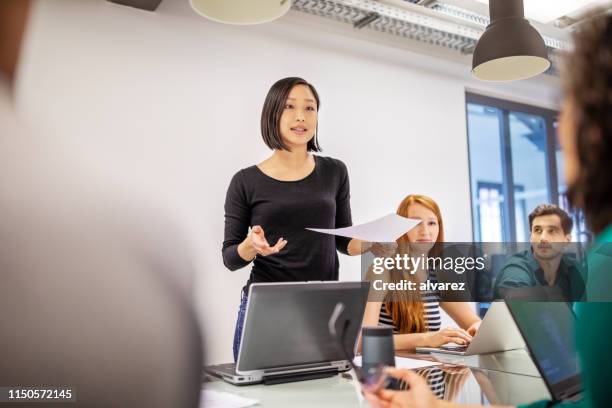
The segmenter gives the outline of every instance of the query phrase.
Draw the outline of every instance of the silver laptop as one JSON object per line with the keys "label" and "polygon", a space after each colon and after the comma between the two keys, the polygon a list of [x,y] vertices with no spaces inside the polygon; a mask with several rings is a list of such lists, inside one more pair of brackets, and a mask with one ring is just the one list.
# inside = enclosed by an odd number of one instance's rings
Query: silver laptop
{"label": "silver laptop", "polygon": [[237,364],[224,364],[206,367],[205,371],[235,385],[262,383],[270,384],[326,377],[351,368],[337,342],[329,334],[328,321],[339,301],[345,305],[345,312],[351,321],[345,336],[345,350],[350,350],[352,359],[358,333],[361,326],[369,289],[369,282],[291,282],[289,283],[255,283],[250,286],[247,306]]}
{"label": "silver laptop", "polygon": [[493,302],[486,314],[476,334],[468,346],[463,346],[451,344],[436,348],[424,347],[416,347],[417,353],[439,353],[465,356],[492,353],[522,348],[526,347],[524,341],[505,303],[501,302]]}

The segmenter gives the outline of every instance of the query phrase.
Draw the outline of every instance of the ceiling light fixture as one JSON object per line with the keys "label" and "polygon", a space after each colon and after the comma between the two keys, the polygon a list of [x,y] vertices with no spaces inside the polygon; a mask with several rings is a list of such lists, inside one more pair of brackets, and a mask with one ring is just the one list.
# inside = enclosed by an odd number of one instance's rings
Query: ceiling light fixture
{"label": "ceiling light fixture", "polygon": [[200,15],[213,21],[221,23],[240,25],[251,25],[270,22],[286,14],[291,7],[291,0],[250,0],[246,1],[242,0],[190,0],[191,7]]}
{"label": "ceiling light fixture", "polygon": [[511,81],[529,78],[544,72],[550,67],[546,47],[542,38],[535,28],[524,18],[523,0],[489,0],[489,7],[490,23],[479,39],[473,54],[472,67],[472,73],[476,78],[487,81]]}

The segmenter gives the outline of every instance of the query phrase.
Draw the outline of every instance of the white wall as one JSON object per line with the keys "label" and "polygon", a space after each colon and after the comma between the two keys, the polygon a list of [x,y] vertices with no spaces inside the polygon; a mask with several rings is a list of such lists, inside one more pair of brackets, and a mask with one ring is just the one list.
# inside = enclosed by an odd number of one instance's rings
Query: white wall
{"label": "white wall", "polygon": [[[407,193],[428,193],[440,203],[445,219],[447,240],[471,240],[469,184],[464,94],[468,90],[550,107],[555,81],[540,79],[518,84],[499,86],[482,84],[469,78],[468,57],[448,54],[450,62],[437,57],[438,50],[426,50],[427,56],[410,50],[423,47],[385,34],[353,30],[351,26],[292,11],[280,21],[256,27],[236,27],[209,22],[192,12],[186,0],[164,0],[155,14],[98,0],[56,0],[39,2],[35,7],[21,67],[17,94],[20,113],[50,138],[96,169],[171,209],[191,239],[198,271],[197,292],[206,334],[209,362],[230,361],[232,337],[240,288],[248,277],[248,268],[232,273],[223,267],[220,250],[223,237],[223,203],[228,182],[237,170],[259,162],[269,154],[259,135],[259,114],[268,87],[280,77],[298,75],[314,83],[322,98],[319,130],[324,154],[344,160],[350,171],[354,222],[363,222],[393,211]],[[341,279],[353,279],[359,277],[359,259],[341,257]]]}

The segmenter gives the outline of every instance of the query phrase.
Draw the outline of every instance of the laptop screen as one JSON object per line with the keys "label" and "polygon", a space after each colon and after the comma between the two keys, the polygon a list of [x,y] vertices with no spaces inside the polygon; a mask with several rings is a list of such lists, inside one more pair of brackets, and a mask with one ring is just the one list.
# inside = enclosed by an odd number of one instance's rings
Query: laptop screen
{"label": "laptop screen", "polygon": [[352,321],[346,332],[344,349],[353,353],[355,342],[360,329],[369,291],[369,282],[295,282],[293,283],[259,283],[251,285],[237,367],[238,373],[255,370],[274,370],[292,366],[317,365],[325,365],[332,361],[346,361],[345,355],[329,332],[328,322],[338,302],[344,303],[346,316]]}
{"label": "laptop screen", "polygon": [[508,306],[527,344],[533,359],[546,383],[551,391],[561,384],[567,385],[568,381],[578,381],[579,371],[578,358],[574,344],[574,330],[575,318],[568,304],[564,302],[533,302],[516,300],[508,302]]}

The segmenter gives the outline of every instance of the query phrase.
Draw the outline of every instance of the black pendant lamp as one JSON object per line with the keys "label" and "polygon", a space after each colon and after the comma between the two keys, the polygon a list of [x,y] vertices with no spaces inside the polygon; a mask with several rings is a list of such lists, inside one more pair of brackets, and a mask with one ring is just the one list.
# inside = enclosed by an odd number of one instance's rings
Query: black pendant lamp
{"label": "black pendant lamp", "polygon": [[546,47],[542,38],[535,28],[524,18],[524,11],[523,0],[489,0],[490,23],[478,41],[473,55],[472,68],[472,73],[476,78],[487,81],[509,81],[525,79],[539,74],[545,71],[550,67]]}

